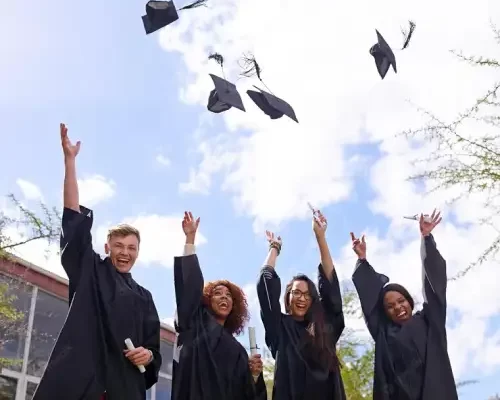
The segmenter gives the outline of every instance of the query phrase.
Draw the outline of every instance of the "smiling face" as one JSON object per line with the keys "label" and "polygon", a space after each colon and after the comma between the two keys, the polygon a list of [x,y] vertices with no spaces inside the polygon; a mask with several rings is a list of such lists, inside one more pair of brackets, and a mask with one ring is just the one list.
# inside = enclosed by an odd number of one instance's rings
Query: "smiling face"
{"label": "smiling face", "polygon": [[306,281],[300,280],[295,280],[292,285],[290,293],[288,298],[289,306],[289,312],[292,317],[297,320],[304,320],[304,318],[312,304],[312,300],[308,285]]}
{"label": "smiling face", "polygon": [[230,289],[223,285],[219,285],[214,287],[211,293],[210,298],[210,307],[212,311],[220,322],[225,322],[225,321],[231,312],[233,307],[233,297]]}
{"label": "smiling face", "polygon": [[384,297],[384,308],[387,315],[394,323],[400,324],[405,322],[409,320],[412,316],[412,309],[410,304],[406,298],[400,293],[396,291],[388,291]]}
{"label": "smiling face", "polygon": [[125,236],[114,235],[110,237],[105,245],[106,254],[108,254],[113,264],[118,271],[122,273],[128,273],[135,263],[138,256],[139,248],[139,241],[136,235],[132,234]]}

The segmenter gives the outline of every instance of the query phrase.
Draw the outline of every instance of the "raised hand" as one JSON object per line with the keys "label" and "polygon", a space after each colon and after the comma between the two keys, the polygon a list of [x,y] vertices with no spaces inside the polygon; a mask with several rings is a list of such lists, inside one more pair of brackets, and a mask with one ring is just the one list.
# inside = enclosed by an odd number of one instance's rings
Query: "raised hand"
{"label": "raised hand", "polygon": [[80,146],[81,142],[79,141],[78,140],[74,146],[67,135],[68,130],[65,124],[61,123],[60,126],[60,130],[61,142],[64,154],[66,158],[75,159],[78,154],[80,150]]}
{"label": "raised hand", "polygon": [[266,230],[266,238],[269,243],[270,244],[274,243],[278,243],[281,247],[282,243],[282,240],[280,236],[275,237],[274,233]]}
{"label": "raised hand", "polygon": [[319,237],[324,236],[327,228],[327,220],[319,210],[316,210],[316,214],[313,216],[312,223],[313,232],[315,233],[316,237]]}
{"label": "raised hand", "polygon": [[352,231],[350,234],[351,235],[352,245],[353,251],[355,252],[359,259],[365,259],[366,257],[366,248],[365,235],[362,235],[361,240],[358,237],[357,239]]}
{"label": "raised hand", "polygon": [[421,214],[419,222],[421,235],[424,236],[428,236],[436,226],[440,223],[442,219],[440,216],[440,212],[436,213],[436,209],[435,208],[430,218],[426,215]]}
{"label": "raised hand", "polygon": [[190,242],[188,243],[194,244],[194,241],[199,224],[200,220],[200,216],[196,219],[195,220],[191,212],[186,212],[184,213],[184,217],[182,223],[182,228],[186,236],[186,243]]}

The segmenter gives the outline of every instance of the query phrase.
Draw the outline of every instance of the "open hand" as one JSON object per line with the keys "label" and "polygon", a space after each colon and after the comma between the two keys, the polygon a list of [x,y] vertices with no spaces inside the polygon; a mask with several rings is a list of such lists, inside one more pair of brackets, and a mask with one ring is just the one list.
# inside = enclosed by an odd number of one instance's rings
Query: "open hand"
{"label": "open hand", "polygon": [[258,376],[262,373],[263,369],[263,363],[260,354],[254,354],[256,355],[252,355],[249,359],[249,367],[253,376]]}
{"label": "open hand", "polygon": [[318,209],[315,216],[313,216],[312,225],[313,231],[317,237],[322,236],[324,236],[327,228],[327,220],[319,210]]}
{"label": "open hand", "polygon": [[282,245],[282,240],[280,236],[275,237],[274,233],[266,230],[266,238],[269,243],[277,243],[280,245]]}
{"label": "open hand", "polygon": [[359,259],[365,259],[366,257],[366,248],[365,235],[362,235],[361,240],[358,237],[357,239],[352,231],[350,234],[351,235],[352,245],[353,251],[355,252]]}
{"label": "open hand", "polygon": [[151,354],[150,351],[141,346],[136,348],[132,350],[124,350],[124,353],[127,358],[131,362],[136,366],[142,365],[145,366],[149,363],[151,358]]}
{"label": "open hand", "polygon": [[436,226],[440,223],[442,219],[440,216],[440,212],[436,213],[436,209],[435,208],[430,218],[426,215],[421,214],[419,222],[421,235],[424,236],[428,236]]}
{"label": "open hand", "polygon": [[68,158],[75,159],[78,154],[80,150],[80,146],[81,142],[79,141],[74,145],[73,145],[68,136],[67,132],[68,130],[64,123],[60,123],[60,130],[61,142],[64,154],[66,158]]}
{"label": "open hand", "polygon": [[184,213],[184,217],[182,223],[182,228],[184,232],[187,237],[190,236],[194,237],[196,234],[199,225],[200,219],[201,218],[194,219],[194,218],[191,212],[186,212]]}

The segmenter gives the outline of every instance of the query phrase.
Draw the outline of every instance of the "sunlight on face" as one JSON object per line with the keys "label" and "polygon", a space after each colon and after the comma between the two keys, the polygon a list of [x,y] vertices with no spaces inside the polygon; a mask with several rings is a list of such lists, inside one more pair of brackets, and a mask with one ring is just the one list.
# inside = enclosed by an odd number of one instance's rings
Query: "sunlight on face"
{"label": "sunlight on face", "polygon": [[312,301],[307,282],[301,280],[297,280],[293,282],[291,290],[289,297],[290,313],[294,319],[299,320],[303,320],[309,309],[311,305]]}
{"label": "sunlight on face", "polygon": [[114,236],[111,237],[105,246],[106,254],[108,254],[113,264],[118,271],[124,273],[129,272],[135,263],[138,256],[139,246],[138,238],[134,235],[120,236]]}
{"label": "sunlight on face", "polygon": [[210,301],[210,305],[212,310],[217,317],[225,321],[231,312],[233,305],[233,300],[231,291],[227,287],[223,285],[219,285],[214,288],[211,294]]}

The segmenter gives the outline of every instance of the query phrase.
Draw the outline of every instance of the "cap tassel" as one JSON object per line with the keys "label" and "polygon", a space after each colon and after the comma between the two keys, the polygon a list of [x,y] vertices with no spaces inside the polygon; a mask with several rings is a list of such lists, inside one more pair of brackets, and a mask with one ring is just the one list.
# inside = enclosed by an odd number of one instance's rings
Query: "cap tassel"
{"label": "cap tassel", "polygon": [[243,55],[241,60],[243,64],[239,66],[244,70],[240,74],[241,76],[248,77],[257,76],[260,81],[269,92],[274,95],[273,93],[262,80],[261,75],[262,71],[254,56],[252,54],[248,55]]}
{"label": "cap tassel", "polygon": [[203,6],[206,7],[206,2],[209,0],[196,0],[196,1],[190,4],[179,9],[179,11],[187,9],[191,9],[196,8]]}
{"label": "cap tassel", "polygon": [[416,24],[412,21],[410,19],[409,23],[409,27],[408,31],[401,29],[404,39],[404,43],[402,49],[403,50],[407,48],[409,44],[414,31],[416,27]]}

